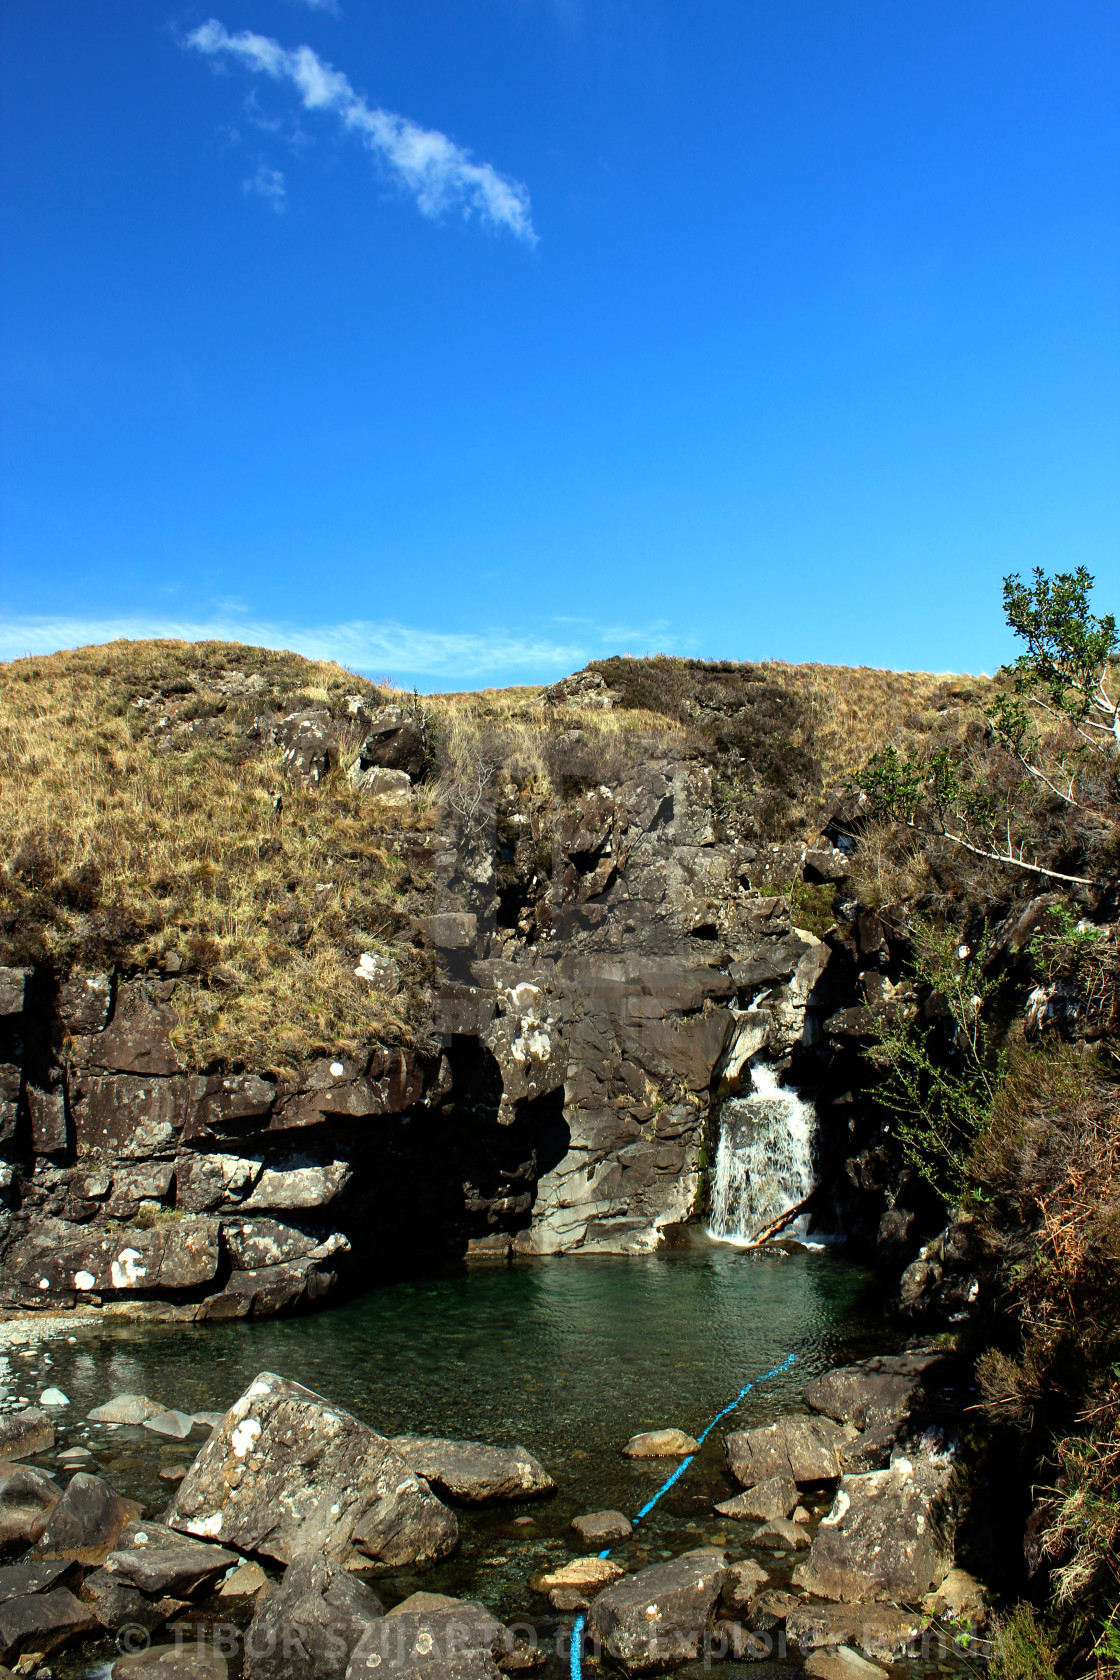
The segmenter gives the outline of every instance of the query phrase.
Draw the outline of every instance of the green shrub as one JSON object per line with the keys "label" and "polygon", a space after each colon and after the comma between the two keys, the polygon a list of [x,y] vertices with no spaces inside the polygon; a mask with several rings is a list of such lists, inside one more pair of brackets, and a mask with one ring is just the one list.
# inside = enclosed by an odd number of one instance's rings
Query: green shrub
{"label": "green shrub", "polygon": [[988,1672],[989,1680],[1059,1680],[1057,1651],[1039,1625],[1032,1606],[1022,1601],[995,1624]]}

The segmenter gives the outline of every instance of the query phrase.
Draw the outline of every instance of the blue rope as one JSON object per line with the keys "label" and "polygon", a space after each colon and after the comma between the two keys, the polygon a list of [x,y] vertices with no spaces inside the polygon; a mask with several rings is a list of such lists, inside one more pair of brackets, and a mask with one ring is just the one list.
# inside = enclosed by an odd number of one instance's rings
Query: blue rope
{"label": "blue rope", "polygon": [[[719,1421],[737,1408],[748,1393],[754,1388],[786,1371],[796,1360],[797,1355],[790,1353],[783,1362],[753,1381],[744,1385],[734,1399],[714,1416],[698,1439],[698,1446],[702,1446],[706,1438]],[[694,1461],[696,1453],[685,1457],[647,1503],[641,1507],[633,1520],[634,1527],[651,1511],[660,1499],[677,1481]],[[582,1680],[581,1656],[583,1635],[586,1625],[586,1616],[581,1613],[573,1625],[569,1655],[570,1680]],[[612,1548],[608,1547],[597,1555],[602,1559],[609,1557]]]}

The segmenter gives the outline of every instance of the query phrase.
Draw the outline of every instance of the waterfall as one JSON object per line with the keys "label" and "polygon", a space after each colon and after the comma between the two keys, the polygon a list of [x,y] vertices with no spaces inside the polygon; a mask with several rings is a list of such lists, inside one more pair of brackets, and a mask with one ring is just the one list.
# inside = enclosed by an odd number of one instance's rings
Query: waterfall
{"label": "waterfall", "polygon": [[814,1107],[794,1091],[781,1087],[773,1071],[761,1063],[752,1067],[752,1088],[748,1096],[725,1099],[720,1106],[720,1128],[708,1232],[713,1239],[749,1246],[756,1234],[803,1200],[816,1186],[815,1150],[817,1121]]}

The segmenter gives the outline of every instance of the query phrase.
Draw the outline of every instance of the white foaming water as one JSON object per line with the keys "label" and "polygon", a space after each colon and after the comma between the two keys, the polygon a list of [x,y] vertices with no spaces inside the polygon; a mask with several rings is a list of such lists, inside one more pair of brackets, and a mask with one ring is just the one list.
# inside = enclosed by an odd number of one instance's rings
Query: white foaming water
{"label": "white foaming water", "polygon": [[746,1246],[786,1210],[796,1207],[816,1186],[815,1148],[817,1119],[813,1105],[779,1084],[774,1072],[763,1064],[752,1067],[752,1090],[748,1096],[725,1099],[720,1108],[720,1128],[708,1234],[716,1240]]}

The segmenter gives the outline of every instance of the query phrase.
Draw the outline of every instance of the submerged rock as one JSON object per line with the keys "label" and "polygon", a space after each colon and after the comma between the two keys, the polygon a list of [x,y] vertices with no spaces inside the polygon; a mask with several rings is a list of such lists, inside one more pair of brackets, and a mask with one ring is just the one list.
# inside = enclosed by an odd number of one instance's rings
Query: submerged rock
{"label": "submerged rock", "polygon": [[142,1424],[167,1410],[164,1406],[141,1394],[121,1393],[90,1412],[88,1418],[90,1422],[110,1424]]}
{"label": "submerged rock", "polygon": [[629,1537],[632,1531],[632,1523],[623,1513],[613,1510],[606,1510],[577,1516],[570,1525],[585,1543],[602,1545]]}
{"label": "submerged rock", "polygon": [[842,1605],[813,1603],[804,1603],[789,1614],[786,1621],[786,1637],[806,1656],[820,1647],[834,1647],[843,1644],[856,1648],[868,1656],[891,1662],[906,1657],[910,1644],[921,1636],[924,1618],[916,1613],[877,1603],[854,1603]]}
{"label": "submerged rock", "polygon": [[813,1680],[883,1680],[887,1672],[881,1665],[872,1662],[846,1646],[841,1646],[827,1652],[815,1652],[806,1661],[803,1672]]}
{"label": "submerged rock", "polygon": [[679,1429],[667,1428],[638,1434],[632,1437],[622,1449],[625,1457],[636,1458],[676,1457],[691,1455],[699,1450],[699,1443],[692,1437]]}
{"label": "submerged rock", "polygon": [[637,1572],[600,1593],[590,1609],[589,1622],[610,1656],[629,1674],[640,1675],[674,1667],[699,1656],[711,1628],[714,1610],[729,1571],[722,1554],[712,1551],[696,1551]]}
{"label": "submerged rock", "polygon": [[775,1477],[789,1478],[797,1483],[833,1479],[841,1473],[841,1448],[846,1436],[841,1427],[829,1418],[792,1416],[781,1418],[769,1426],[748,1431],[730,1433],[725,1440],[726,1459],[731,1473],[742,1486],[752,1488]]}
{"label": "submerged rock", "polygon": [[199,1538],[212,1539],[286,1563],[304,1552],[319,1552],[332,1561],[347,1560],[356,1548],[386,1569],[427,1562],[449,1554],[457,1540],[457,1519],[390,1446],[389,1441],[313,1392],[266,1371],[252,1383],[202,1449],[178,1489],[169,1518],[171,1527]]}
{"label": "submerged rock", "polygon": [[450,1498],[471,1504],[536,1497],[554,1491],[556,1484],[541,1464],[521,1446],[498,1448],[475,1442],[406,1435],[391,1438],[389,1444],[417,1474]]}
{"label": "submerged rock", "polygon": [[111,1680],[228,1680],[228,1665],[222,1656],[212,1651],[181,1643],[168,1646],[156,1647],[119,1657],[113,1666]]}

